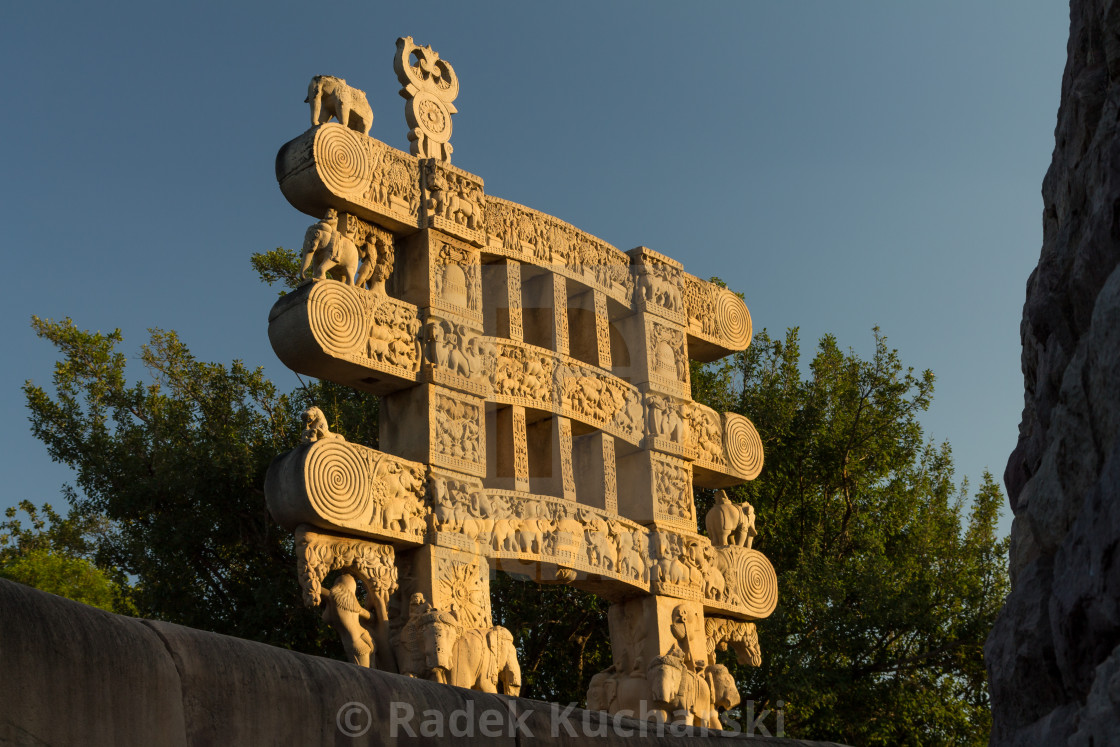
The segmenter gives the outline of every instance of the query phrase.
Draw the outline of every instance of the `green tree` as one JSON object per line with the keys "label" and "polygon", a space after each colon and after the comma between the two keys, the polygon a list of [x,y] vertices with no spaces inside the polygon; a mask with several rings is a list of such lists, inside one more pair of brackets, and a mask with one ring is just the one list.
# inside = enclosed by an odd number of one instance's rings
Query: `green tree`
{"label": "green tree", "polygon": [[303,610],[293,572],[295,565],[292,535],[274,524],[265,507],[263,479],[271,458],[298,443],[301,410],[313,402],[357,437],[376,438],[376,409],[345,387],[315,384],[283,396],[261,373],[235,361],[229,366],[197,361],[174,333],[154,330],[139,354],[149,380],[127,383],[120,331],[104,334],[79,330],[68,318],[58,323],[33,317],[35,333],[53,342],[62,354],[53,375],[53,394],[29,382],[25,386],[33,434],[45,443],[52,458],[74,468],[77,488],[69,493],[75,517],[108,520],[114,531],[90,538],[92,558],[100,568],[118,568],[139,579],[132,598],[140,615],[312,652],[338,652],[338,644],[321,627],[313,611]]}
{"label": "green tree", "polygon": [[[804,377],[797,330],[790,330],[783,341],[759,333],[750,348],[727,362],[694,370],[694,392],[713,407],[739,412],[752,418],[766,445],[766,464],[760,478],[733,491],[757,508],[759,535],[755,546],[771,559],[779,574],[780,603],[773,616],[757,625],[765,659],[760,670],[735,666],[743,697],[756,702],[756,710],[783,707],[787,732],[800,738],[832,739],[867,745],[985,744],[991,724],[981,647],[1008,589],[1004,563],[1007,542],[995,538],[1001,492],[988,473],[970,504],[964,487],[954,487],[951,449],[925,442],[917,416],[932,402],[934,375],[905,368],[877,330],[871,360],[841,351],[832,336],[823,337]],[[697,504],[702,516],[712,497],[704,495]]]}
{"label": "green tree", "polygon": [[18,509],[10,506],[5,513],[5,520],[0,523],[0,577],[21,583],[103,609],[124,614],[135,614],[135,608],[131,601],[132,589],[123,573],[117,568],[101,569],[90,559],[93,549],[91,538],[104,535],[111,530],[108,523],[101,518],[76,515],[63,519],[48,503],[40,509],[25,500],[18,506],[30,517],[30,526],[25,528],[17,517]]}

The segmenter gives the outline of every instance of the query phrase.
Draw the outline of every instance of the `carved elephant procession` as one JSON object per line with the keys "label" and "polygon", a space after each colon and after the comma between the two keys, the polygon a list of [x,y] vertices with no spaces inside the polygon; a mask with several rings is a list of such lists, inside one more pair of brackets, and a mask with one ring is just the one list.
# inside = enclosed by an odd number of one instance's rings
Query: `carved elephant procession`
{"label": "carved elephant procession", "polygon": [[[716,654],[730,648],[744,667],[762,664],[755,622],[769,616],[777,603],[776,571],[758,548],[755,509],[732,502],[723,489],[757,477],[762,467],[762,440],[748,419],[691,401],[690,361],[713,361],[750,345],[750,313],[737,294],[684,272],[679,262],[643,246],[626,252],[550,215],[485,194],[482,178],[450,165],[450,131],[458,80],[448,62],[406,37],[399,40],[393,63],[407,103],[409,154],[369,137],[373,114],[364,93],[337,77],[315,76],[308,89],[312,128],[281,148],[275,165],[282,192],[293,206],[316,219],[303,236],[299,287],[276,302],[269,316],[269,338],[278,357],[292,369],[380,396],[378,449],[351,442],[332,432],[321,409],[307,410],[300,446],[273,460],[264,490],[274,520],[295,533],[302,600],[338,632],[348,659],[357,664],[471,689],[517,695],[523,687],[514,635],[492,622],[489,577],[497,569],[542,583],[570,585],[608,598],[612,664],[590,680],[587,707],[711,727],[740,700],[732,673]],[[700,532],[693,487],[717,490]]]}

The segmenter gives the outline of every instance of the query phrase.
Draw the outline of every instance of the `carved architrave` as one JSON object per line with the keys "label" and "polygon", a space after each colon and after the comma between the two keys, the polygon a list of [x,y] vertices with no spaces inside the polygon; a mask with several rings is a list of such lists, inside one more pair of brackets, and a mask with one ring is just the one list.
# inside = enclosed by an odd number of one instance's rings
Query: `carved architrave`
{"label": "carved architrave", "polygon": [[457,237],[476,246],[485,246],[488,242],[485,217],[486,204],[482,178],[448,164],[429,159],[421,162],[422,227],[433,228]]}
{"label": "carved architrave", "polygon": [[776,607],[778,596],[776,573],[770,561],[760,551],[732,545],[724,547],[711,548],[711,569],[723,575],[726,589],[723,599],[713,599],[710,590],[704,605],[714,610],[722,610],[750,620],[757,620],[767,618]]}
{"label": "carved architrave", "polygon": [[419,339],[420,323],[415,306],[386,296],[333,281],[323,281],[304,286],[278,300],[269,317],[269,336],[274,350],[281,361],[298,372],[382,393],[406,387],[416,381],[420,362]]}
{"label": "carved architrave", "polygon": [[485,450],[485,420],[481,400],[433,385],[429,413],[432,464],[473,475],[485,476],[486,459]]}
{"label": "carved architrave", "polygon": [[545,267],[558,274],[600,291],[627,308],[631,307],[633,282],[630,276],[629,258],[613,246],[556,218],[509,201],[488,197],[488,238],[487,251]]}
{"label": "carved architrave", "polygon": [[419,164],[416,158],[333,121],[312,129],[285,145],[277,157],[277,176],[282,192],[293,206],[310,215],[319,216],[327,206],[354,214],[392,230],[415,230],[419,225]]}
{"label": "carved architrave", "polygon": [[705,361],[714,360],[731,352],[747,349],[752,335],[752,323],[750,313],[742,299],[731,291],[682,272],[681,276],[683,284],[688,335],[695,340],[690,345],[690,355],[695,359]]}
{"label": "carved architrave", "polygon": [[630,443],[636,443],[641,440],[643,433],[640,422],[634,423],[632,417],[635,413],[637,401],[641,396],[635,387],[608,373],[568,358],[558,365],[556,375],[557,398],[561,414],[584,423],[590,424]]}
{"label": "carved architrave", "polygon": [[554,409],[554,380],[555,356],[544,349],[522,343],[514,343],[494,340],[495,358],[490,370],[490,381],[494,399],[501,402],[541,409]]}
{"label": "carved architrave", "polygon": [[754,480],[761,472],[764,459],[763,446],[759,434],[749,419],[741,415],[730,413],[723,413],[724,442],[728,465],[732,474],[744,480]]}
{"label": "carved architrave", "polygon": [[418,544],[423,541],[429,510],[423,501],[424,465],[351,443],[334,433],[328,438],[319,438],[309,445],[291,451],[273,462],[266,477],[265,492],[270,512],[278,523],[289,528],[305,524],[377,538],[400,544]]}

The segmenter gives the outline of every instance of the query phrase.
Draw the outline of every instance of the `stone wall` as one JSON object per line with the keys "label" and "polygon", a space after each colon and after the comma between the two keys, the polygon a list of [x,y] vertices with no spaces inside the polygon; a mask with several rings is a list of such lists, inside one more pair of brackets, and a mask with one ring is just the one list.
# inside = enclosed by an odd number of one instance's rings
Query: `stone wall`
{"label": "stone wall", "polygon": [[1021,330],[1026,394],[1019,439],[1004,476],[1014,514],[1010,555],[1012,591],[986,645],[986,655],[994,712],[993,745],[1113,744],[1120,729],[1120,538],[1120,308],[1120,132],[1120,4],[1107,0],[1072,0],[1068,62],[1063,76],[1052,164],[1044,180],[1043,244],[1038,267],[1029,278]]}
{"label": "stone wall", "polygon": [[[0,579],[0,744],[5,745],[276,745],[446,743],[459,731],[475,737],[454,739],[457,744],[578,744],[587,741],[584,734],[606,734],[598,743],[630,742],[625,732],[639,728],[635,722],[620,718],[621,734],[606,714],[560,709],[546,703],[460,689],[166,623],[123,617]],[[653,744],[686,744],[719,741],[718,732],[706,737],[694,732],[690,735],[641,740]],[[741,737],[737,743],[773,746],[824,745],[794,740]],[[429,711],[442,717],[442,739],[435,732],[424,739],[423,723],[439,724]],[[396,738],[391,730],[394,714],[397,718]]]}

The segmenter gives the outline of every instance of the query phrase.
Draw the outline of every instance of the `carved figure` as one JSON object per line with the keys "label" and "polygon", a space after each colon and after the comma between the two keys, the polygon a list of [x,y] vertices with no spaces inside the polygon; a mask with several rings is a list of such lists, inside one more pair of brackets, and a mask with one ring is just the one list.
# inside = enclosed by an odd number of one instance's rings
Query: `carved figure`
{"label": "carved figure", "polygon": [[345,439],[339,434],[334,434],[329,431],[327,420],[321,409],[316,406],[311,406],[302,413],[302,420],[304,427],[301,436],[301,444],[310,444],[320,440],[331,439]]}
{"label": "carved figure", "polygon": [[715,503],[705,517],[705,524],[710,538],[714,546],[740,545],[750,550],[756,533],[754,508],[748,503],[744,503],[740,506],[731,502],[725,491],[721,490],[716,493]]}
{"label": "carved figure", "polygon": [[394,262],[394,252],[391,241],[371,234],[359,249],[361,265],[354,279],[354,284],[360,287],[365,287],[372,291],[381,295],[386,295],[385,282],[392,273]]}
{"label": "carved figure", "polygon": [[741,701],[741,697],[738,691],[734,678],[723,664],[711,664],[706,668],[705,673],[709,684],[713,707],[725,710],[737,706]]}
{"label": "carved figure", "polygon": [[336,228],[327,244],[317,249],[314,253],[314,264],[313,279],[317,281],[331,277],[353,286],[359,262],[359,256],[357,248],[352,240],[340,230]]}
{"label": "carved figure", "polygon": [[711,693],[706,677],[692,666],[678,646],[674,645],[666,655],[656,657],[650,665],[648,675],[654,701],[664,709],[668,718],[676,723],[719,728],[719,722],[711,707]]}
{"label": "carved figure", "polygon": [[498,692],[499,683],[505,695],[519,695],[521,684],[521,675],[511,632],[498,625],[487,629],[462,628],[455,616],[448,612],[433,609],[420,615],[417,627],[423,642],[424,666],[431,680],[490,693]]}
{"label": "carved figure", "polygon": [[315,126],[325,123],[333,117],[347,127],[368,136],[373,120],[373,114],[364,92],[347,84],[345,80],[332,76],[319,75],[311,78],[305,103],[309,103],[311,108],[311,125]]}
{"label": "carved figure", "polygon": [[370,620],[370,612],[362,607],[356,596],[356,581],[353,576],[343,572],[338,578],[324,599],[325,606],[321,618],[333,627],[341,638],[344,650],[354,663],[368,668],[370,663],[370,655],[375,651],[375,646],[368,630],[362,624],[362,620]]}
{"label": "carved figure", "polygon": [[302,250],[302,262],[300,274],[300,278],[306,278],[308,271],[311,267],[315,254],[321,249],[328,246],[337,228],[338,220],[337,211],[332,208],[326,210],[323,218],[306,230]]}
{"label": "carved figure", "polygon": [[458,189],[452,192],[447,210],[448,215],[451,219],[472,229],[477,229],[479,224],[480,207],[476,200],[471,199],[473,195],[464,182],[460,178]]}

